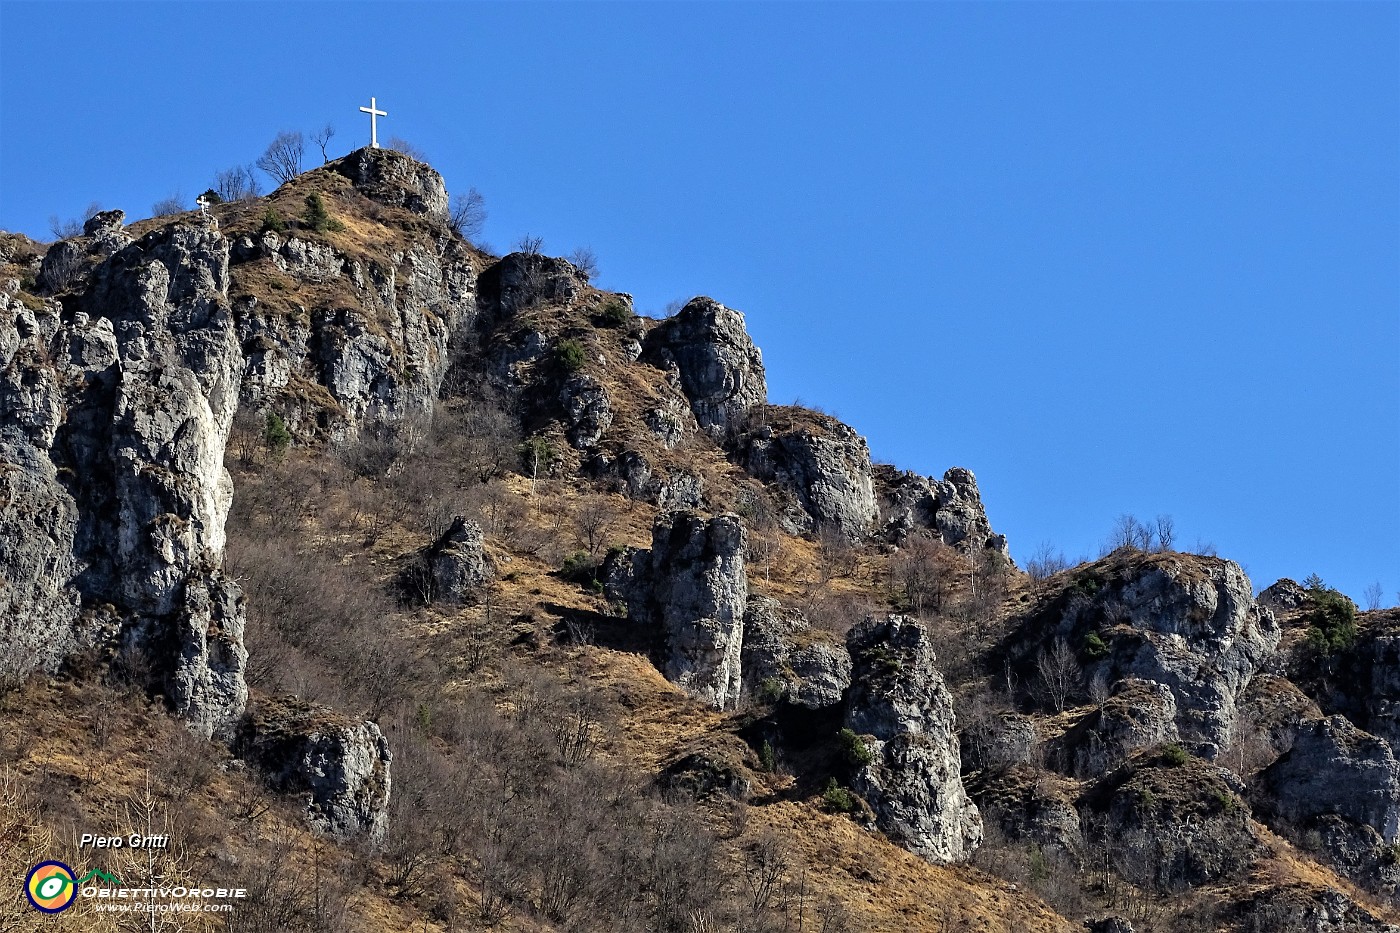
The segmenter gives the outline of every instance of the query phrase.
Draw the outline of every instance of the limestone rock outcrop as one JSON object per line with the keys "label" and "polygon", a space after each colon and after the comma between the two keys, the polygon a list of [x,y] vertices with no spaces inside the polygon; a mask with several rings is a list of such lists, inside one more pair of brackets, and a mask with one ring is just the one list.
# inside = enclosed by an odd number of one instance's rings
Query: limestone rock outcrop
{"label": "limestone rock outcrop", "polygon": [[645,338],[643,359],[665,369],[675,369],[682,389],[701,428],[716,438],[722,438],[734,430],[749,409],[767,401],[766,377],[761,355],[746,331],[743,315],[709,298],[694,298],[677,314],[654,327]]}
{"label": "limestone rock outcrop", "polygon": [[1300,828],[1321,817],[1332,814],[1358,825],[1370,827],[1387,845],[1400,841],[1400,767],[1386,742],[1357,728],[1343,716],[1335,715],[1310,722],[1297,731],[1291,750],[1262,773],[1258,784],[1274,813]]}
{"label": "limestone rock outcrop", "polygon": [[436,170],[396,150],[365,147],[329,164],[331,168],[350,179],[356,189],[375,201],[433,217],[445,222],[448,218],[448,196],[442,177]]}
{"label": "limestone rock outcrop", "polygon": [[517,252],[509,254],[483,271],[478,284],[481,314],[487,322],[503,321],[531,308],[544,304],[569,304],[577,298],[584,284],[577,270],[565,260],[532,253]]}
{"label": "limestone rock outcrop", "polygon": [[979,812],[966,793],[960,775],[960,757],[952,699],[937,668],[935,654],[927,633],[917,621],[900,615],[867,619],[849,632],[847,645],[854,663],[845,724],[863,738],[873,759],[857,771],[851,786],[870,804],[880,828],[901,845],[931,862],[954,862],[966,859],[982,841],[983,829]]}
{"label": "limestone rock outcrop", "polygon": [[784,409],[765,411],[767,423],[752,429],[744,439],[744,461],[750,473],[758,478],[784,486],[794,494],[816,528],[828,528],[854,542],[864,537],[878,516],[867,441],[848,426],[834,418],[814,412],[801,410],[801,419],[784,426]]}
{"label": "limestone rock outcrop", "polygon": [[756,698],[778,699],[813,710],[833,707],[840,703],[851,678],[851,658],[845,646],[818,632],[795,610],[785,610],[777,600],[759,595],[750,595],[743,621],[742,669],[745,695]]}
{"label": "limestone rock outcrop", "polygon": [[243,360],[228,300],[228,243],[209,220],[160,228],[117,252],[92,272],[78,311],[65,322],[51,308],[37,316],[13,301],[1,321],[0,344],[7,348],[0,408],[6,483],[13,492],[0,517],[0,561],[13,571],[40,570],[42,576],[7,590],[9,654],[21,670],[52,669],[79,644],[137,652],[146,659],[158,688],[196,731],[207,736],[228,732],[245,703],[242,595],[221,572],[225,522],[233,488],[223,464],[224,449],[237,405]]}
{"label": "limestone rock outcrop", "polygon": [[1081,800],[1081,811],[1107,817],[1093,821],[1105,835],[1105,842],[1136,875],[1135,880],[1165,890],[1206,883],[1245,872],[1261,846],[1250,819],[1250,810],[1238,794],[1243,789],[1229,772],[1196,758],[1185,758],[1177,748],[1169,747],[1160,750],[1140,752],[1123,765],[1094,783]]}
{"label": "limestone rock outcrop", "polygon": [[411,598],[425,602],[469,603],[473,601],[482,587],[495,578],[495,567],[484,547],[484,536],[479,524],[458,515],[441,537],[427,548],[405,569],[401,581],[403,588]]}
{"label": "limestone rock outcrop", "polygon": [[365,836],[374,841],[381,840],[387,827],[389,802],[392,786],[390,746],[377,725],[370,721],[358,721],[329,709],[290,698],[262,699],[240,726],[235,750],[265,773],[270,784],[281,792],[307,796],[306,816],[313,826],[340,837]]}
{"label": "limestone rock outcrop", "polygon": [[879,495],[883,537],[897,545],[917,529],[927,531],[946,544],[968,552],[989,549],[1004,556],[1010,556],[1005,536],[994,533],[987,518],[975,477],[971,471],[958,467],[947,470],[941,480],[881,465],[872,471]]}
{"label": "limestone rock outcrop", "polygon": [[1179,738],[1176,723],[1178,711],[1175,697],[1166,685],[1130,677],[1115,684],[1111,695],[1094,711],[1081,719],[1051,746],[1051,757],[1060,769],[1079,777],[1097,777],[1116,767],[1134,751],[1174,741]]}
{"label": "limestone rock outcrop", "polygon": [[1122,548],[1105,559],[1083,568],[1054,600],[1014,630],[1005,643],[1009,652],[1024,661],[1028,683],[1034,679],[1037,653],[1060,641],[1076,654],[1087,678],[1112,683],[1128,677],[1168,686],[1176,702],[1176,726],[1181,739],[1202,757],[1214,758],[1230,738],[1239,699],[1251,677],[1267,662],[1281,635],[1271,613],[1254,604],[1250,582],[1237,563],[1216,558],[1173,553],[1149,554]]}
{"label": "limestone rock outcrop", "polygon": [[585,449],[596,446],[613,422],[614,413],[605,389],[597,379],[584,373],[576,373],[568,378],[561,389],[559,398],[565,418],[565,432],[570,443],[576,448]]}
{"label": "limestone rock outcrop", "polygon": [[722,515],[707,519],[689,510],[663,514],[654,523],[651,549],[632,552],[632,565],[624,575],[608,575],[628,596],[630,618],[642,624],[655,626],[660,636],[663,675],[695,697],[721,710],[736,707],[742,686],[741,661],[744,615],[748,597],[748,581],[744,563],[747,537],[742,523],[737,515]]}

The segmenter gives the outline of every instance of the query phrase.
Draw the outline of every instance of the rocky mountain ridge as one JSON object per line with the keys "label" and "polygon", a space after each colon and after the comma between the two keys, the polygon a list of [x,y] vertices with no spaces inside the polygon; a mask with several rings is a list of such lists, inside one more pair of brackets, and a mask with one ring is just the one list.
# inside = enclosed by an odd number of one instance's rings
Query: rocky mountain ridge
{"label": "rocky mountain ridge", "polygon": [[[1276,584],[1257,601],[1240,565],[1213,557],[1123,549],[1027,588],[987,518],[973,473],[955,466],[939,480],[872,464],[866,440],[834,417],[768,404],[763,362],[739,312],[700,296],[662,322],[636,316],[628,296],[599,290],[568,261],[525,252],[490,258],[461,239],[448,224],[446,184],[434,170],[392,150],[364,149],[297,178],[263,201],[126,227],[120,211],[94,216],[82,236],[41,248],[15,235],[0,236],[0,656],[10,677],[61,670],[87,655],[132,672],[199,736],[224,742],[284,793],[304,796],[307,820],[333,835],[383,840],[389,828],[394,752],[379,723],[286,696],[249,697],[245,595],[225,570],[227,523],[236,488],[226,464],[236,443],[383,461],[386,476],[421,444],[447,400],[507,399],[510,426],[485,445],[484,475],[567,479],[641,509],[649,545],[582,554],[583,581],[603,594],[596,614],[643,646],[663,676],[694,700],[765,736],[756,753],[786,753],[834,791],[821,799],[933,864],[967,862],[990,831],[1085,867],[1098,846],[1124,855],[1111,874],[1136,890],[1164,892],[1239,881],[1269,854],[1268,831],[1288,837],[1388,904],[1395,894],[1400,805],[1394,613],[1364,614],[1344,639],[1320,613],[1337,605],[1326,592]],[[419,604],[489,605],[510,564],[532,555],[462,515],[437,537],[404,552],[398,595]],[[852,590],[866,572],[865,606],[833,630],[825,604],[772,581],[764,548],[812,554],[832,577],[812,592]],[[1301,930],[1395,929],[1335,885],[1297,911]],[[313,191],[330,202],[339,230],[286,222]],[[725,766],[730,777],[696,783],[746,797],[748,765]],[[1279,905],[1275,898],[1228,920],[1241,930]],[[823,745],[839,727],[842,758]],[[961,648],[939,634],[957,623]]]}

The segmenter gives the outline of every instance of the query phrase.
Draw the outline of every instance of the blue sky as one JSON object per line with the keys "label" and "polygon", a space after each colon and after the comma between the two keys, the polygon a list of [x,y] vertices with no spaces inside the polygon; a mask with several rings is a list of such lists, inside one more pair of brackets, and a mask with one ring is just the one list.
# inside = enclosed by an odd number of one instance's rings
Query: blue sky
{"label": "blue sky", "polygon": [[587,244],[599,255],[602,285],[632,292],[644,311],[702,292],[744,311],[766,358],[772,401],[822,405],[867,435],[876,458],[930,474],[961,464],[977,473],[991,518],[1021,560],[1049,540],[1072,557],[1095,554],[1119,513],[1174,515],[1183,545],[1205,542],[1245,565],[1257,585],[1314,572],[1357,598],[1374,581],[1394,604],[1400,576],[1400,4],[339,4],[5,3],[0,18],[0,227],[44,237],[49,215],[74,216],[93,199],[137,217],[177,189],[189,201],[223,168],[253,161],[277,131],[335,123],[337,155],[368,141],[359,107],[374,95],[389,113],[379,129],[421,147],[455,192],[478,187],[491,214],[483,238],[503,250],[530,232],[558,255]]}

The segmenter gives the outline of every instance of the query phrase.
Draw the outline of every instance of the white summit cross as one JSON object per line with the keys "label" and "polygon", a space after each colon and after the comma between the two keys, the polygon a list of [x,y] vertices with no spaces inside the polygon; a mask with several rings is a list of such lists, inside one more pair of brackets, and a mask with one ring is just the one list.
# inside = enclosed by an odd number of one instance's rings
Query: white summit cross
{"label": "white summit cross", "polygon": [[377,124],[376,120],[377,116],[387,116],[387,112],[381,111],[376,109],[376,99],[372,96],[370,108],[360,107],[359,110],[370,115],[371,119],[371,148],[378,148],[377,137]]}

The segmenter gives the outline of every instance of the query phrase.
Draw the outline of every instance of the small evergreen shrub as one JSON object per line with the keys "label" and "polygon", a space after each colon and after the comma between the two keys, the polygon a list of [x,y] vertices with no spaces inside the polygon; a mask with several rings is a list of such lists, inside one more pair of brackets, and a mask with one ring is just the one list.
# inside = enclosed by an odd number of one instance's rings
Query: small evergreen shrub
{"label": "small evergreen shrub", "polygon": [[306,209],[302,217],[303,222],[313,231],[320,233],[343,230],[343,224],[331,217],[325,205],[324,200],[319,192],[313,192],[305,198]]}
{"label": "small evergreen shrub", "polygon": [[1099,660],[1109,653],[1109,646],[1097,632],[1089,632],[1084,638],[1084,656],[1090,660]]}
{"label": "small evergreen shrub", "polygon": [[1356,640],[1355,605],[1346,596],[1335,590],[1320,586],[1309,591],[1313,606],[1305,617],[1308,623],[1307,644],[1320,655],[1328,656],[1349,648]]}
{"label": "small evergreen shrub", "polygon": [[1167,767],[1179,767],[1186,764],[1190,757],[1189,753],[1181,746],[1175,743],[1170,743],[1162,747],[1161,760]]}
{"label": "small evergreen shrub", "polygon": [[597,578],[598,565],[583,551],[577,551],[566,558],[559,572],[560,577],[572,583],[592,589],[601,589],[601,583]]}
{"label": "small evergreen shrub", "polygon": [[582,368],[586,359],[586,353],[582,344],[575,339],[567,338],[562,340],[556,345],[555,352],[556,359],[562,369],[568,372],[575,372]]}
{"label": "small evergreen shrub", "polygon": [[275,457],[281,457],[290,444],[292,437],[283,419],[277,414],[273,412],[268,412],[265,417],[263,437],[264,444]]}
{"label": "small evergreen shrub", "polygon": [[830,778],[822,796],[823,803],[833,812],[850,813],[857,809],[856,798],[850,791],[838,784],[834,778]]}
{"label": "small evergreen shrub", "polygon": [[837,736],[843,757],[847,763],[859,767],[867,766],[873,759],[873,754],[862,738],[850,728],[846,727],[841,729]]}
{"label": "small evergreen shrub", "polygon": [[283,233],[286,229],[286,224],[278,211],[273,206],[269,205],[266,209],[263,216],[260,229],[261,232],[268,232]]}
{"label": "small evergreen shrub", "polygon": [[604,305],[598,316],[598,320],[601,325],[608,328],[616,328],[623,327],[632,320],[633,313],[626,303],[619,299],[614,298]]}
{"label": "small evergreen shrub", "polygon": [[783,680],[777,677],[769,677],[764,679],[760,687],[760,698],[766,703],[775,703],[781,700],[786,694],[786,685]]}
{"label": "small evergreen shrub", "polygon": [[764,772],[771,773],[776,772],[776,752],[770,740],[765,740],[759,754],[761,768]]}

